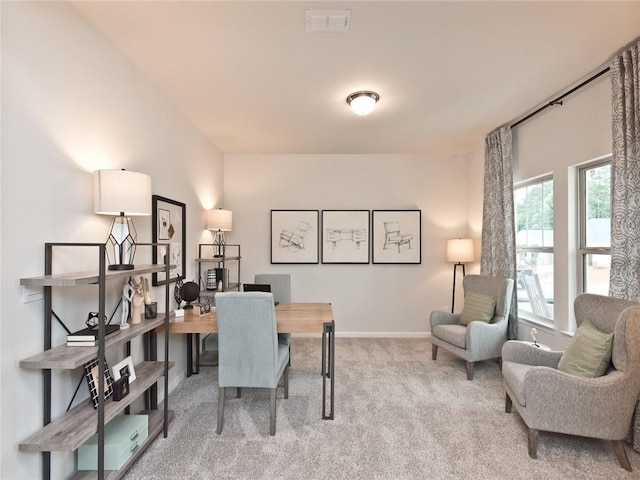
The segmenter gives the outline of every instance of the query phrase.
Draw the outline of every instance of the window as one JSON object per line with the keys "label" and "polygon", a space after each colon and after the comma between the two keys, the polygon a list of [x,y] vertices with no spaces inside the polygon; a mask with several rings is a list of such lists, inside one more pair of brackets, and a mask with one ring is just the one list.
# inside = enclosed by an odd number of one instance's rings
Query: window
{"label": "window", "polygon": [[579,230],[580,234],[579,247],[579,257],[581,291],[596,294],[608,295],[611,251],[610,247],[611,227],[611,170],[610,157],[607,160],[593,163],[579,169]]}
{"label": "window", "polygon": [[518,308],[519,312],[528,312],[534,316],[549,320],[553,319],[554,270],[553,259],[553,180],[551,176],[520,184],[514,188],[514,199],[517,265],[517,284]]}

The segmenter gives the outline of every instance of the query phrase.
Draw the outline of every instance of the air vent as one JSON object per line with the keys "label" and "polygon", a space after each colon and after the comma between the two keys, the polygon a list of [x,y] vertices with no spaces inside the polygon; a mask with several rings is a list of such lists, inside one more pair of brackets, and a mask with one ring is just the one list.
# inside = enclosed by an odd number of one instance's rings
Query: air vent
{"label": "air vent", "polygon": [[330,33],[337,32],[346,32],[349,30],[351,10],[305,10],[305,16],[306,30],[309,32],[326,32]]}

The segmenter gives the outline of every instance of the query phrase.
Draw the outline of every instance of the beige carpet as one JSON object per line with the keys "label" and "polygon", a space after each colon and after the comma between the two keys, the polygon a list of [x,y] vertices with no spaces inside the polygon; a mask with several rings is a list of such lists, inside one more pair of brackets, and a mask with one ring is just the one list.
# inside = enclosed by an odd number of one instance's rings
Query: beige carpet
{"label": "beige carpet", "polygon": [[467,381],[464,362],[441,349],[437,362],[431,361],[431,344],[422,339],[336,339],[336,402],[335,421],[321,421],[320,339],[293,338],[289,399],[278,398],[276,436],[268,436],[269,422],[268,392],[258,390],[244,390],[242,399],[227,397],[224,432],[216,436],[217,368],[205,366],[198,375],[185,379],[169,397],[170,406],[177,416],[170,425],[168,439],[159,437],[125,476],[126,480],[143,479],[331,479],[632,479],[640,479],[640,455],[629,448],[628,453],[634,472],[627,472],[619,466],[608,442],[546,433],[540,435],[537,461],[528,457],[525,427],[517,413],[504,413],[504,393],[498,364],[492,361],[476,364],[474,381]]}

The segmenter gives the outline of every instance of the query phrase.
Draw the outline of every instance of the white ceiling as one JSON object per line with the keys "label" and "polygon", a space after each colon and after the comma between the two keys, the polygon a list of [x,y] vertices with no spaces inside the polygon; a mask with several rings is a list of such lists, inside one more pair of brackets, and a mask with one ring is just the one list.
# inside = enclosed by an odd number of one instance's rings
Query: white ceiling
{"label": "white ceiling", "polygon": [[[109,39],[224,153],[299,153],[322,154],[381,153],[461,153],[479,146],[488,132],[524,113],[603,64],[621,47],[640,35],[640,2],[521,2],[347,1],[343,2],[265,1],[126,2],[79,1],[74,5]],[[307,33],[305,26],[305,9],[348,9],[352,10],[349,33]],[[345,101],[350,93],[364,89],[375,90],[381,97],[375,112],[366,118],[352,114]]]}

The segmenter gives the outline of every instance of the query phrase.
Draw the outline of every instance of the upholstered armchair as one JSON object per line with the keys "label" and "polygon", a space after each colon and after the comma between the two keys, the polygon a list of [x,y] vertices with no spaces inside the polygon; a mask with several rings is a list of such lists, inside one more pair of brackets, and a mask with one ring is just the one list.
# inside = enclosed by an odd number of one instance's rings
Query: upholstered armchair
{"label": "upholstered armchair", "polygon": [[[503,348],[503,379],[506,392],[505,412],[510,413],[514,405],[528,429],[528,453],[531,458],[537,458],[537,447],[539,431],[546,431],[595,438],[612,441],[617,459],[622,467],[631,471],[623,440],[628,434],[634,410],[640,391],[640,304],[614,298],[590,294],[581,294],[573,302],[578,330],[584,322],[588,322],[601,334],[613,334],[611,353],[611,365],[607,362],[603,367],[604,375],[593,378],[586,377],[579,361],[564,367],[561,361],[566,352],[546,351],[524,342],[508,341]],[[568,373],[563,370],[571,370],[580,367],[581,374]],[[582,347],[582,356],[592,351]],[[571,343],[566,351],[573,348]],[[593,336],[588,342],[593,343]]]}
{"label": "upholstered armchair", "polygon": [[[480,361],[500,358],[503,345],[507,339],[507,328],[514,283],[512,279],[469,274],[464,277],[463,284],[465,295],[465,305],[462,314],[454,314],[442,311],[433,311],[430,316],[432,351],[432,360],[437,360],[438,346],[466,360],[467,370],[467,379],[472,381],[474,363]],[[480,303],[478,309],[472,309],[471,297]],[[491,305],[491,298],[494,306]]]}
{"label": "upholstered armchair", "polygon": [[270,389],[270,435],[275,435],[276,415],[276,391],[281,377],[284,384],[284,399],[288,398],[288,371],[289,351],[287,346],[278,343],[274,302],[272,293],[258,292],[224,292],[216,295],[219,355],[218,378],[219,391],[217,433],[221,434],[223,427],[226,388],[235,387],[239,398],[242,387]]}

